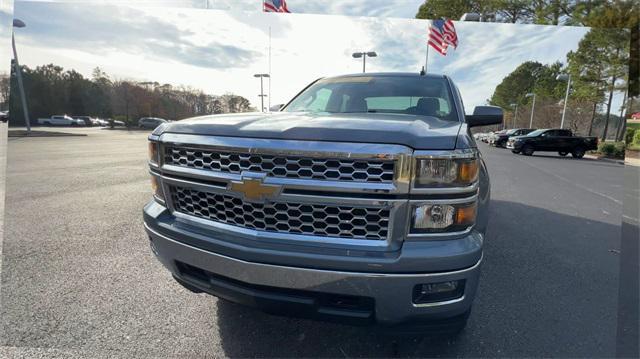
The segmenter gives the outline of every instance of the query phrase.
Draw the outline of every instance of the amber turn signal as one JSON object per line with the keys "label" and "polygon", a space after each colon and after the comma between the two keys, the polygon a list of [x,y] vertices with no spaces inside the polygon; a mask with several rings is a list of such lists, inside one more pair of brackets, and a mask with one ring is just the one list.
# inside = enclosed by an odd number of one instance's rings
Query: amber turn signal
{"label": "amber turn signal", "polygon": [[460,226],[469,226],[474,224],[476,217],[476,203],[474,202],[473,204],[466,206],[461,206],[456,208],[455,221],[454,220],[455,225]]}
{"label": "amber turn signal", "polygon": [[155,142],[149,142],[148,145],[148,153],[150,162],[157,164],[158,162],[158,144]]}

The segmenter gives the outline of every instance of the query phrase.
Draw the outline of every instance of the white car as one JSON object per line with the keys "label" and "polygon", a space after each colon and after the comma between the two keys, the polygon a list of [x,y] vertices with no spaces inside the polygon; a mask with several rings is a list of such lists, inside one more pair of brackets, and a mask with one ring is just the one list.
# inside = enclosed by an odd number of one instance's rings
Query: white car
{"label": "white car", "polygon": [[38,124],[42,125],[46,125],[53,126],[51,125],[68,126],[84,126],[85,124],[84,120],[75,119],[69,116],[65,115],[55,115],[48,118],[38,118]]}
{"label": "white car", "polygon": [[95,118],[94,121],[95,125],[100,126],[109,126],[109,121],[99,118]]}

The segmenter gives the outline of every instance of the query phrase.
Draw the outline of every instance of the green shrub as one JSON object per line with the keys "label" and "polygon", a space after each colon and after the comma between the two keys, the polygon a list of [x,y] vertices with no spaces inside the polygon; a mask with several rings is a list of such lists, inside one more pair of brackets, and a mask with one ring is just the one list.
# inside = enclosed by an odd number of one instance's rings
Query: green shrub
{"label": "green shrub", "polygon": [[640,145],[640,131],[636,130],[634,135],[632,143],[635,145]]}
{"label": "green shrub", "polygon": [[613,157],[623,159],[625,156],[625,152],[626,146],[625,142],[620,141],[615,143],[615,147],[613,155]]}
{"label": "green shrub", "polygon": [[633,142],[634,136],[638,131],[634,128],[626,128],[625,136],[624,141],[626,144],[630,144]]}
{"label": "green shrub", "polygon": [[620,158],[624,158],[626,146],[624,142],[620,141],[621,142],[603,142],[599,143],[598,148],[598,152],[603,155],[607,157]]}
{"label": "green shrub", "polygon": [[612,157],[615,151],[615,147],[614,143],[610,142],[601,142],[598,146],[598,152],[608,157]]}

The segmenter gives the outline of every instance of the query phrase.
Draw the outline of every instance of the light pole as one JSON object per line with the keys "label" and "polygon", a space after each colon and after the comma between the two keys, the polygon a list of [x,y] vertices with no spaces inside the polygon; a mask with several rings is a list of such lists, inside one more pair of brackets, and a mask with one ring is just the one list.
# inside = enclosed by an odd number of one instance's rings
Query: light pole
{"label": "light pole", "polygon": [[516,106],[515,107],[513,123],[513,128],[516,128],[517,119],[518,103],[512,103],[511,106],[512,107]]}
{"label": "light pole", "polygon": [[254,74],[254,77],[259,78],[260,78],[260,93],[259,97],[261,98],[261,112],[264,112],[264,97],[268,96],[264,94],[263,82],[263,78],[270,78],[270,75],[268,74]]}
{"label": "light pole", "polygon": [[563,109],[561,123],[560,128],[562,129],[564,124],[567,105],[568,99],[571,83],[571,75],[569,74],[559,74],[556,78],[556,80],[567,81],[567,85]]}
{"label": "light pole", "polygon": [[363,73],[367,72],[366,71],[366,57],[377,57],[377,53],[372,51],[368,52],[356,52],[352,54],[352,57],[355,58],[361,58],[362,56],[363,62]]}
{"label": "light pole", "polygon": [[533,97],[533,100],[531,112],[530,123],[529,127],[530,129],[533,128],[532,126],[534,115],[535,106],[536,100],[536,94],[534,93],[528,93],[524,96],[527,97]]}
{"label": "light pole", "polygon": [[[14,56],[14,62],[15,70],[18,82],[25,121],[27,132],[31,132],[31,128],[24,88],[22,78],[21,70],[18,59],[13,31],[12,32],[12,45]],[[18,19],[13,19],[13,28],[23,28],[27,25],[24,22]]]}

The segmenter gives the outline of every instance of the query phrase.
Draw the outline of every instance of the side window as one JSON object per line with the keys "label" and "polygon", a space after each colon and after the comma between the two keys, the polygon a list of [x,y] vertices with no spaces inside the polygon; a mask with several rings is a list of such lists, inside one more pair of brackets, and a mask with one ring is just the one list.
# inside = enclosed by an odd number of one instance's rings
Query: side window
{"label": "side window", "polygon": [[567,130],[560,130],[557,132],[559,132],[558,136],[569,137],[571,137],[571,131]]}
{"label": "side window", "polygon": [[312,111],[325,111],[329,100],[332,93],[332,90],[326,88],[322,88],[316,92],[316,96],[314,100],[308,105],[308,109]]}

